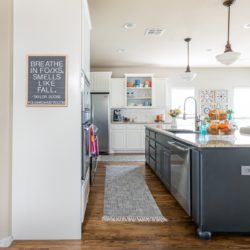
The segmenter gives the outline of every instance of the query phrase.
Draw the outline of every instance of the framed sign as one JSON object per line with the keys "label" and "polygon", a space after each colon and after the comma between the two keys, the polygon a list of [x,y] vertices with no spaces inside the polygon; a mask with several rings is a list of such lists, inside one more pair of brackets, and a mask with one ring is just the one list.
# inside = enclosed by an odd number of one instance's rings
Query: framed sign
{"label": "framed sign", "polygon": [[27,102],[27,106],[67,106],[67,56],[61,55],[45,55],[47,56],[39,55],[28,55],[28,87]]}

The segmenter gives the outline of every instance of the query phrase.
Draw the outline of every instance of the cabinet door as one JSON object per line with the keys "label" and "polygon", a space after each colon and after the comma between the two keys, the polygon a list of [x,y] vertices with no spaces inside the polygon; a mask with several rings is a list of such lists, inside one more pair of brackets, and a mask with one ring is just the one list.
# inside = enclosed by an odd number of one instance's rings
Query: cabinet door
{"label": "cabinet door", "polygon": [[90,77],[91,75],[91,91],[94,92],[110,92],[110,88],[111,74],[113,73],[109,72],[91,72]]}
{"label": "cabinet door", "polygon": [[157,143],[156,144],[156,170],[155,168],[156,173],[159,177],[168,190],[170,190],[170,160],[171,154],[170,150]]}
{"label": "cabinet door", "polygon": [[115,108],[116,107],[125,107],[125,79],[123,78],[112,78],[111,81],[111,107]]}
{"label": "cabinet door", "polygon": [[140,150],[144,149],[142,147],[142,134],[140,130],[127,130],[126,137],[126,146],[127,150]]}
{"label": "cabinet door", "polygon": [[149,146],[150,148],[149,143],[149,138],[147,135],[145,138],[145,154],[146,162],[149,166],[149,156],[150,158],[149,153]]}
{"label": "cabinet door", "polygon": [[167,86],[166,88],[167,83],[167,79],[165,78],[155,78],[153,79],[152,92],[152,105],[155,107],[165,107],[166,105],[166,92]]}
{"label": "cabinet door", "polygon": [[162,180],[168,190],[170,190],[171,180],[170,162],[171,155],[171,151],[165,148],[163,148],[161,156],[162,160],[161,158],[160,172],[162,177]]}
{"label": "cabinet door", "polygon": [[145,147],[145,128],[143,125],[143,128],[141,130],[141,146],[143,149],[144,151]]}
{"label": "cabinet door", "polygon": [[163,148],[160,144],[156,143],[156,163],[155,170],[156,174],[160,177],[161,180],[160,168],[161,169],[162,156],[162,152]]}
{"label": "cabinet door", "polygon": [[191,182],[192,192],[192,217],[195,223],[196,222],[199,226],[200,222],[200,152],[194,149],[192,149],[192,161],[191,172],[192,176],[191,178],[192,184]]}
{"label": "cabinet door", "polygon": [[90,17],[88,9],[88,4],[86,0],[82,0],[82,7],[83,5],[82,12],[82,46],[81,44],[82,50],[82,68],[89,81],[90,79],[90,32],[91,28]]}
{"label": "cabinet door", "polygon": [[114,150],[124,150],[126,147],[126,136],[125,136],[126,134],[124,130],[115,130],[111,132],[111,148]]}

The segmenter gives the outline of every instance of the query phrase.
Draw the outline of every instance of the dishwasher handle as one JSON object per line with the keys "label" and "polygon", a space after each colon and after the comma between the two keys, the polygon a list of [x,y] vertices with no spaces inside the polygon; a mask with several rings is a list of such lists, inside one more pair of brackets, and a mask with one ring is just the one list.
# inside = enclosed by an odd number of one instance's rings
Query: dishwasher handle
{"label": "dishwasher handle", "polygon": [[172,146],[172,147],[185,152],[190,150],[190,147],[187,147],[183,145],[179,146],[181,145],[177,145],[179,144],[175,142],[168,142],[169,145]]}

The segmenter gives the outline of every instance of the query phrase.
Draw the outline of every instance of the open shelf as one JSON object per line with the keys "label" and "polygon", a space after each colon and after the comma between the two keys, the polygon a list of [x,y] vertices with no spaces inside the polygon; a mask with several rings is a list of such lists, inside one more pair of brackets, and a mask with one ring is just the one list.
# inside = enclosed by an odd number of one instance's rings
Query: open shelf
{"label": "open shelf", "polygon": [[152,83],[153,75],[151,74],[125,74],[126,82],[126,106],[129,107],[152,107]]}

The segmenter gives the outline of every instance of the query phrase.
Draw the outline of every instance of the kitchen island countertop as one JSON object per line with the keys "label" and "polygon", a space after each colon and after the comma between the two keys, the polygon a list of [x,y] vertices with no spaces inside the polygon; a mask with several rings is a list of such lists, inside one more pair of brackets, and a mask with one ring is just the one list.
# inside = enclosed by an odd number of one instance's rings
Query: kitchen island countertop
{"label": "kitchen island countertop", "polygon": [[[244,134],[240,134],[239,131],[235,131],[235,134],[231,135],[202,135],[195,133],[175,133],[168,131],[167,130],[167,129],[171,129],[170,125],[158,124],[154,124],[156,125],[145,125],[145,127],[159,133],[164,134],[171,137],[179,140],[185,143],[187,143],[196,147],[204,148],[215,147],[221,148],[232,147],[250,147],[250,135]],[[182,127],[177,129],[188,129],[192,130],[192,128],[188,127]]]}

